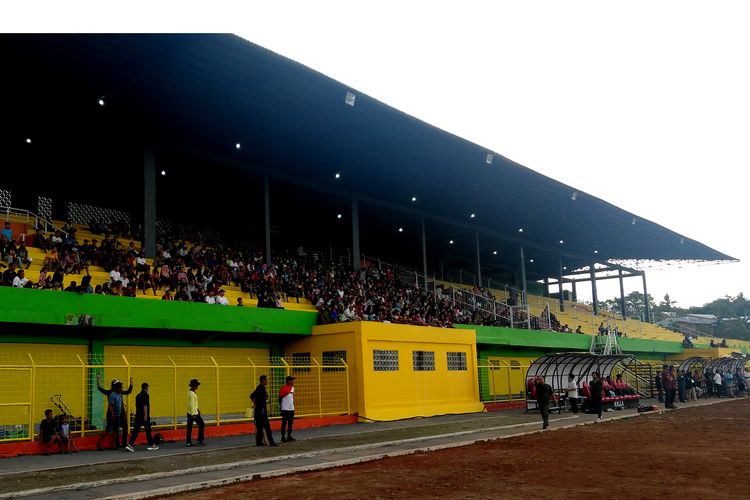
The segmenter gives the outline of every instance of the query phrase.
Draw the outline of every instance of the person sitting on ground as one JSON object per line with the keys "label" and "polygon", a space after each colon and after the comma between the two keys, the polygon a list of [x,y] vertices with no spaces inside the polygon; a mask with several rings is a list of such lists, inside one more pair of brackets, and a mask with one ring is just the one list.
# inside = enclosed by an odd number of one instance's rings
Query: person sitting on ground
{"label": "person sitting on ground", "polygon": [[59,418],[58,437],[59,435],[61,451],[64,449],[64,454],[74,453],[78,453],[78,450],[74,440],[70,433],[70,425],[67,414],[63,413]]}

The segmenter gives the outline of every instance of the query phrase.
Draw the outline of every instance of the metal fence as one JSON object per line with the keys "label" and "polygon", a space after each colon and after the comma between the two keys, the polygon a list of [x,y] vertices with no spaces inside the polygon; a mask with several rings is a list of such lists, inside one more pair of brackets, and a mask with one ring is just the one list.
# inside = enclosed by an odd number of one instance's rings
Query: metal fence
{"label": "metal fence", "polygon": [[52,409],[55,415],[68,414],[73,434],[80,436],[101,432],[104,427],[107,407],[106,397],[96,388],[99,380],[103,388],[109,389],[114,378],[123,381],[126,391],[131,379],[133,383],[133,392],[123,398],[127,409],[133,419],[135,398],[144,381],[150,385],[151,418],[157,429],[176,429],[186,424],[188,382],[194,378],[202,383],[197,391],[200,411],[208,426],[251,421],[251,404],[249,396],[264,373],[268,378],[267,389],[272,401],[269,407],[269,416],[276,419],[281,415],[276,396],[287,375],[295,376],[295,416],[304,417],[350,414],[348,364],[342,359],[321,359],[310,358],[292,363],[283,358],[252,359],[205,356],[92,356],[36,354],[31,353],[22,355],[6,354],[0,357],[0,442],[34,440],[46,409]]}
{"label": "metal fence", "polygon": [[519,363],[512,360],[508,362],[504,360],[480,360],[478,367],[478,377],[481,403],[494,402],[526,401],[526,381],[529,365]]}

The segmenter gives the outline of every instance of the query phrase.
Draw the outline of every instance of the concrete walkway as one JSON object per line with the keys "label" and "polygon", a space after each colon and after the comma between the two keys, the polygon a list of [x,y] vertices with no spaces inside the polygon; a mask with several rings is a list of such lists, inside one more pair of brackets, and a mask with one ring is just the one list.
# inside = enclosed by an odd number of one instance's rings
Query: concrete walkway
{"label": "concrete walkway", "polygon": [[[168,443],[156,452],[147,452],[141,447],[136,453],[118,452],[87,452],[76,455],[42,457],[38,456],[19,457],[0,461],[0,498],[147,498],[202,489],[304,471],[317,470],[412,453],[454,447],[542,431],[538,414],[524,414],[523,409],[498,412],[414,419],[405,421],[361,424],[302,430],[296,435],[298,442],[283,444],[277,448],[256,448],[251,436],[238,436],[212,439],[205,448],[186,448],[179,443]],[[576,417],[568,413],[552,416],[552,430],[595,423],[595,416],[580,414]],[[634,409],[603,414],[604,420],[616,420],[640,415]],[[712,399],[681,406],[690,407],[728,401]]]}

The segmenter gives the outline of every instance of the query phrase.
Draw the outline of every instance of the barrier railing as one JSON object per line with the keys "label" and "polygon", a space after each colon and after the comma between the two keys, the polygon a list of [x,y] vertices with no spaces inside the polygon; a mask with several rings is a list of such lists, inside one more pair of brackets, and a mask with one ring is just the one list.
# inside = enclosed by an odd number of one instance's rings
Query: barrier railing
{"label": "barrier railing", "polygon": [[481,360],[478,365],[478,377],[481,403],[493,403],[526,401],[526,381],[529,365],[517,364],[512,361],[509,363],[504,360]]}
{"label": "barrier railing", "polygon": [[254,359],[207,356],[186,357],[150,355],[87,357],[72,355],[7,355],[0,356],[0,442],[35,440],[45,409],[52,409],[55,415],[68,414],[73,435],[81,436],[99,433],[104,428],[107,404],[106,398],[97,388],[98,384],[109,390],[113,379],[122,380],[126,391],[132,379],[133,391],[124,397],[125,407],[133,420],[135,399],[144,381],[150,385],[151,417],[156,429],[176,429],[186,425],[186,406],[189,380],[196,378],[202,383],[197,391],[200,411],[207,425],[220,425],[251,421],[251,404],[249,396],[258,383],[260,375],[268,376],[269,415],[272,419],[281,417],[276,395],[288,375],[295,376],[295,417],[315,417],[350,414],[348,366],[344,359],[322,359],[308,358],[301,363],[279,358]]}
{"label": "barrier railing", "polygon": [[60,231],[66,238],[69,234],[61,228],[56,226],[50,221],[28,210],[17,208],[4,206],[0,206],[0,213],[4,213],[4,221],[10,221],[12,217],[14,220],[23,221],[27,224],[33,222],[33,228],[40,229],[45,232],[52,231]]}

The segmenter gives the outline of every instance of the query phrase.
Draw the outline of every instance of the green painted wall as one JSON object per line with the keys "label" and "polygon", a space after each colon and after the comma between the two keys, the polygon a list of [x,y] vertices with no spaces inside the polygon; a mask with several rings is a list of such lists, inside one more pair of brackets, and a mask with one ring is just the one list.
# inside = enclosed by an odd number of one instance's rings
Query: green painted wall
{"label": "green painted wall", "polygon": [[64,325],[69,315],[89,314],[95,316],[95,327],[121,327],[234,332],[310,334],[312,326],[316,324],[317,312],[293,311],[247,307],[243,308],[190,303],[105,296],[81,295],[74,293],[0,287],[0,322]]}

